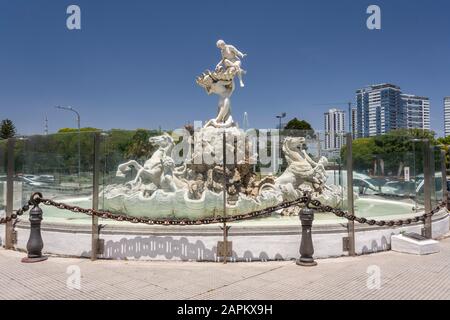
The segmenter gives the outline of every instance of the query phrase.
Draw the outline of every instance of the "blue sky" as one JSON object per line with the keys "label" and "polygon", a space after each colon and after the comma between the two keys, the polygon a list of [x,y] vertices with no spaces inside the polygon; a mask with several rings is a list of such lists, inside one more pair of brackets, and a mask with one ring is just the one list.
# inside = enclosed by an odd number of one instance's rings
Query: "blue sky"
{"label": "blue sky", "polygon": [[[195,120],[206,120],[215,116],[217,103],[216,96],[208,96],[195,83],[195,77],[207,68],[213,68],[220,57],[214,42],[221,38],[248,54],[243,64],[248,73],[245,78],[246,88],[236,90],[232,100],[233,117],[241,122],[245,110],[249,115],[250,126],[259,128],[276,126],[275,115],[283,111],[290,117],[306,119],[317,129],[323,130],[323,114],[329,107],[316,104],[354,100],[355,90],[369,84],[388,82],[399,85],[404,92],[431,97],[432,128],[441,136],[443,131],[443,97],[450,94],[450,2],[446,0],[391,0],[387,1],[337,0],[292,1],[282,0],[235,1],[231,0],[154,0],[70,0],[0,0],[0,118],[12,118],[21,134],[43,133],[44,116],[49,118],[49,130],[53,132],[62,127],[75,127],[75,120],[71,114],[53,109],[55,105],[72,105],[80,111],[83,125],[104,128],[177,128]],[[82,12],[82,31],[69,31],[66,27],[66,7],[71,4],[80,5]],[[371,31],[366,28],[366,8],[372,4],[380,5],[382,12],[382,31]]]}

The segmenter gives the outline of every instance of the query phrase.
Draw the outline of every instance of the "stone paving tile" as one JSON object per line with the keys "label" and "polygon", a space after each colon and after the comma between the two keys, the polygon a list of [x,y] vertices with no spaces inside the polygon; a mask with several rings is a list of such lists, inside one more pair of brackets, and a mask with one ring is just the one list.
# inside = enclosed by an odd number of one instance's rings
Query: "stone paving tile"
{"label": "stone paving tile", "polygon": [[[354,257],[347,257],[324,260],[318,260],[319,266],[312,268],[298,267],[293,261],[259,263],[230,263],[226,265],[219,263],[120,261],[91,261],[87,259],[81,259],[50,257],[48,261],[36,264],[21,264],[20,259],[25,255],[19,252],[0,250],[0,295],[0,299],[175,299],[325,299],[450,299],[450,239],[441,240],[441,253],[427,256],[417,256],[390,252]],[[81,273],[81,290],[72,290],[67,287],[68,266],[79,266]],[[369,266],[378,266],[381,273],[381,287],[377,289],[368,289],[367,284]]]}

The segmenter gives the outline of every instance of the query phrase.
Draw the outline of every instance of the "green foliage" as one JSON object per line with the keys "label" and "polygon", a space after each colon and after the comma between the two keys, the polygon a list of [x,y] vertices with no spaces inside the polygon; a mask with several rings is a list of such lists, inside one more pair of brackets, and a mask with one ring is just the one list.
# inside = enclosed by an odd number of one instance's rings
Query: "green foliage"
{"label": "green foliage", "polygon": [[[58,130],[58,133],[74,133],[78,132],[78,129],[76,128],[62,128]],[[80,132],[97,132],[102,130],[100,129],[99,129],[91,127],[83,127],[85,128],[80,128]]]}
{"label": "green foliage", "polygon": [[[395,175],[400,174],[403,167],[416,165],[416,172],[422,171],[423,147],[423,139],[429,140],[431,146],[436,145],[435,132],[417,129],[402,129],[391,131],[386,134],[374,137],[357,139],[353,141],[353,154],[352,152],[354,170],[367,172],[374,168],[375,162],[379,167],[382,163],[384,173]],[[341,149],[341,156],[344,162],[346,161],[346,146]]]}
{"label": "green foliage", "polygon": [[286,130],[302,130],[309,131],[314,129],[312,127],[307,121],[303,120],[298,120],[296,117],[288,122],[284,128]]}
{"label": "green foliage", "polygon": [[0,127],[0,138],[2,139],[6,139],[13,138],[16,134],[16,130],[14,125],[12,121],[8,119],[4,119],[6,120],[2,120]]}
{"label": "green foliage", "polygon": [[300,137],[304,137],[312,139],[315,138],[315,134],[313,129],[311,125],[306,121],[302,120],[298,120],[296,117],[288,122],[281,132],[282,137],[283,136]]}
{"label": "green foliage", "polygon": [[[25,139],[16,141],[15,152],[15,158],[16,172],[32,174],[50,174],[67,177],[72,174],[76,179],[78,171],[78,141],[80,141],[81,171],[88,179],[92,179],[94,143],[94,135],[101,129],[91,128],[82,128],[79,135],[77,129],[66,128],[59,130],[57,134],[29,136]],[[101,133],[100,158],[102,171],[114,175],[117,169],[117,165],[131,159],[145,161],[154,150],[148,142],[150,136],[158,135],[158,130],[123,130],[113,129],[109,131]]]}
{"label": "green foliage", "polygon": [[446,136],[448,137],[442,137],[437,139],[438,144],[445,146],[450,146],[450,136]]}
{"label": "green foliage", "polygon": [[138,129],[133,136],[130,143],[128,145],[125,153],[126,157],[138,159],[148,158],[152,154],[154,150],[154,146],[149,143],[149,139],[153,134],[148,130],[142,129]]}
{"label": "green foliage", "polygon": [[[357,170],[362,170],[366,168],[370,168],[373,162],[374,158],[374,154],[378,153],[379,151],[374,139],[372,138],[363,138],[354,140],[352,145],[353,151],[352,153],[354,169]],[[341,157],[345,162],[347,158],[347,150],[344,146],[341,150]]]}
{"label": "green foliage", "polygon": [[450,146],[450,136],[446,136],[448,137],[442,137],[437,139],[437,143],[441,148],[441,149],[445,151],[445,159],[447,170],[447,172],[450,168],[450,152],[449,154]]}

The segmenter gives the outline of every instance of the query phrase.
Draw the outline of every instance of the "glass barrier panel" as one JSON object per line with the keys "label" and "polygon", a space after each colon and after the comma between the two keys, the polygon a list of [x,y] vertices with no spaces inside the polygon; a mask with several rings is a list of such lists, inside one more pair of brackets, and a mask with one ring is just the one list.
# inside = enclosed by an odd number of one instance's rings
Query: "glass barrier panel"
{"label": "glass barrier panel", "polygon": [[355,196],[355,215],[378,220],[395,219],[405,215],[415,214],[420,208],[420,203],[417,198],[417,173],[419,169],[416,147],[408,136],[381,136],[370,138],[362,138],[353,140],[353,184]]}
{"label": "glass barrier panel", "polygon": [[[92,204],[93,153],[94,149],[93,141],[94,133],[83,131],[79,132],[71,132],[46,135],[37,135],[25,137],[17,140],[15,151],[15,183],[17,187],[16,191],[21,193],[22,204],[26,202],[34,192],[41,192],[45,198],[61,201],[71,205],[75,205],[85,208],[90,208]],[[74,213],[47,206],[44,209],[44,222],[78,223],[91,218],[80,213]]]}
{"label": "glass barrier panel", "polygon": [[434,173],[432,181],[433,186],[432,189],[432,207],[434,208],[442,202],[443,198],[443,188],[446,184],[445,179],[442,172],[442,165],[443,161],[445,161],[442,157],[441,148],[437,146],[431,146],[432,158],[432,164]]}
{"label": "glass barrier panel", "polygon": [[[347,187],[348,183],[347,178],[347,172],[346,145],[347,133],[344,132],[338,133],[331,137],[328,133],[320,131],[316,131],[316,140],[319,140],[318,146],[320,147],[319,152],[314,154],[314,157],[319,160],[325,158],[324,165],[326,172],[326,185],[322,192],[323,196],[319,196],[320,200],[330,206],[344,210],[348,210],[348,202]],[[337,217],[332,213],[317,213],[316,218],[318,223],[331,223],[346,223],[346,219]],[[330,200],[326,200],[328,197]]]}
{"label": "glass barrier panel", "polygon": [[5,138],[4,140],[0,140],[0,217],[3,217],[5,215],[6,205],[6,191],[7,169],[7,146],[8,142]]}
{"label": "glass barrier panel", "polygon": [[[115,129],[101,133],[100,156],[100,186],[99,209],[140,217],[151,216],[151,209],[145,207],[145,205],[128,211],[125,197],[121,197],[125,194],[133,194],[134,198],[133,203],[139,203],[139,196],[145,197],[145,192],[140,193],[138,190],[141,185],[148,184],[150,189],[151,178],[144,173],[141,178],[137,177],[139,168],[142,168],[158,148],[148,140],[153,137],[163,134],[158,130],[149,130],[145,129],[129,130],[124,130]],[[123,222],[108,221],[100,219],[100,223],[105,222],[114,224]],[[160,162],[153,164],[159,166]]]}
{"label": "glass barrier panel", "polygon": [[[173,142],[171,157],[175,160],[168,177],[174,179],[175,187],[178,191],[165,193],[161,191],[160,180],[153,181],[155,171],[158,179],[165,178],[162,168],[169,164],[163,163],[165,158],[166,142],[161,131],[140,129],[131,131],[123,130],[113,130],[102,133],[101,156],[102,175],[101,180],[100,207],[114,212],[146,217],[175,219],[186,218],[192,220],[223,215],[223,169],[220,163],[213,165],[206,163],[205,157],[201,158],[201,162],[183,163],[188,158],[181,146],[186,143],[192,147],[192,140],[196,137],[190,131],[187,138],[179,131],[168,132]],[[231,163],[227,159],[227,175],[232,186],[228,186],[227,199],[227,215],[247,213],[274,206],[280,203],[280,199],[272,195],[270,191],[275,189],[275,180],[280,178],[285,171],[300,170],[304,177],[297,187],[308,188],[312,191],[322,189],[325,194],[321,199],[334,207],[344,208],[346,204],[344,160],[340,149],[325,150],[324,143],[325,136],[322,132],[294,130],[284,130],[279,134],[273,130],[250,130],[245,133],[245,159],[249,161],[251,149],[258,153],[254,162],[237,163],[240,159],[237,154],[242,142],[237,137],[234,144]],[[287,224],[298,225],[298,208],[293,207],[269,216],[233,223],[237,225],[259,225]],[[331,214],[318,214],[315,219],[324,221],[337,218]],[[196,152],[196,148],[191,148],[189,157]],[[291,194],[294,200],[302,194]],[[275,160],[281,154],[281,163]],[[345,141],[345,133],[341,138]],[[206,141],[200,141],[204,146]],[[322,184],[331,186],[325,188]],[[258,197],[258,201],[251,200]],[[228,150],[227,157],[231,154]],[[289,162],[294,159],[294,164]],[[294,185],[298,182],[292,181]]]}

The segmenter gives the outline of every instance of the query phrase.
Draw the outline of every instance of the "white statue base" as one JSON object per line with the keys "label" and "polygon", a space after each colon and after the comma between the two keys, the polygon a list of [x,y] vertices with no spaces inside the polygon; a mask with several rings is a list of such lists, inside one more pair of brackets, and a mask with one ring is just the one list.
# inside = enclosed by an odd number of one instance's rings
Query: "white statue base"
{"label": "white statue base", "polygon": [[[179,190],[172,193],[168,193],[161,190],[155,191],[150,197],[146,197],[140,192],[131,194],[120,185],[112,185],[105,188],[105,203],[106,209],[117,212],[124,212],[132,216],[154,218],[167,218],[197,220],[198,219],[223,216],[223,192],[217,193],[207,190],[202,194],[201,198],[196,200],[190,199],[186,190]],[[241,194],[235,204],[227,204],[227,216],[237,215],[254,211],[274,206],[282,201],[274,194],[266,192],[254,198],[252,198]]]}
{"label": "white statue base", "polygon": [[393,235],[391,238],[391,250],[398,252],[410,254],[421,255],[427,255],[440,252],[439,242],[431,239],[423,240],[421,241],[410,238],[401,234],[399,235]]}

